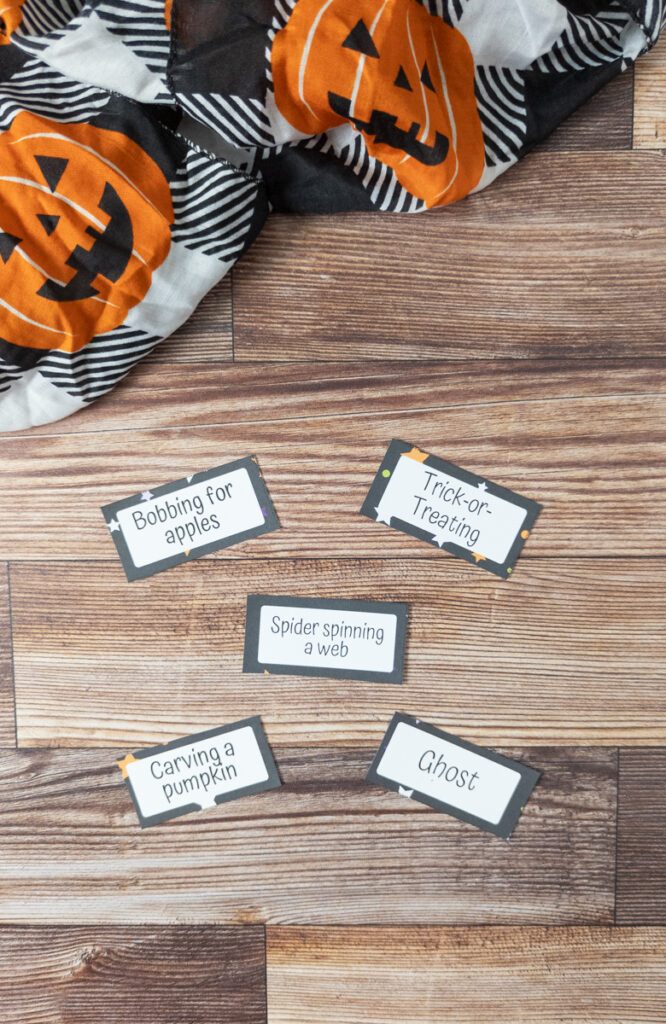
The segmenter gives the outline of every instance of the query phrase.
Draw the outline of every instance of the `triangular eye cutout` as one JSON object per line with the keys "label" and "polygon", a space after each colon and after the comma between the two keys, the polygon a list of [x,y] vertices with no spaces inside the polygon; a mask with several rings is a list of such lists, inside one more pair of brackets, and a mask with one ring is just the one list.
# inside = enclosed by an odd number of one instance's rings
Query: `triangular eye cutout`
{"label": "triangular eye cutout", "polygon": [[51,236],[55,230],[60,219],[59,215],[38,214],[37,217],[43,226],[48,237]]}
{"label": "triangular eye cutout", "polygon": [[420,81],[429,89],[435,93],[435,88],[432,81],[427,63],[424,63]]}
{"label": "triangular eye cutout", "polygon": [[4,232],[0,232],[0,258],[5,265],[7,263],[15,248],[19,244],[21,240],[20,238],[9,233]]}
{"label": "triangular eye cutout", "polygon": [[40,156],[36,155],[35,159],[51,192],[55,192],[62,176],[69,162],[67,159],[47,156]]}
{"label": "triangular eye cutout", "polygon": [[341,46],[361,53],[367,56],[375,58],[379,58],[379,54],[368,29],[363,20],[361,18],[356,25],[351,31]]}
{"label": "triangular eye cutout", "polygon": [[394,86],[404,89],[408,91],[413,91],[405,72],[403,67],[400,66],[398,73],[394,82]]}

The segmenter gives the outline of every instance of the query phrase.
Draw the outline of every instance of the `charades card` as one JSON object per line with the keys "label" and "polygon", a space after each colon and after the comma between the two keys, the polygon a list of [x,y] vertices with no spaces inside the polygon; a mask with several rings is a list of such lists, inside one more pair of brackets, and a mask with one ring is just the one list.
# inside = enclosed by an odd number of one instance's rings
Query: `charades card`
{"label": "charades card", "polygon": [[140,493],[103,507],[102,511],[129,581],[141,579],[179,564],[280,528],[279,523],[255,456],[250,456]]}
{"label": "charades card", "polygon": [[250,595],[247,600],[247,614],[243,671],[247,673],[261,672],[329,677],[387,683],[402,683],[408,609],[406,604],[373,601],[316,599],[282,596]]}
{"label": "charades card", "polygon": [[142,828],[151,826],[191,812],[205,809],[252,794],[279,787],[281,783],[260,719],[256,716],[235,723],[139,751],[118,762],[132,799]]}
{"label": "charades card", "polygon": [[504,838],[510,836],[540,775],[538,771],[483,748],[474,745],[405,714],[395,713],[367,776],[367,780],[409,798],[454,816],[479,828]]}
{"label": "charades card", "polygon": [[361,514],[448,551],[501,577],[508,578],[541,509],[538,503],[402,441],[393,439],[388,449],[361,509]]}

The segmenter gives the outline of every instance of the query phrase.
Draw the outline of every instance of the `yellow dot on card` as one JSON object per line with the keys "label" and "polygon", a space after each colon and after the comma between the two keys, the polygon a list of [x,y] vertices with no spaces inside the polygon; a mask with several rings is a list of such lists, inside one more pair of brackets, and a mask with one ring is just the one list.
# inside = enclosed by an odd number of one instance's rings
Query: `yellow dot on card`
{"label": "yellow dot on card", "polygon": [[382,472],[382,476],[385,478],[386,478],[390,477],[391,473],[390,470],[386,469],[385,468]]}
{"label": "yellow dot on card", "polygon": [[521,536],[524,540],[525,539],[529,536],[530,532],[529,530],[524,530],[521,532]]}

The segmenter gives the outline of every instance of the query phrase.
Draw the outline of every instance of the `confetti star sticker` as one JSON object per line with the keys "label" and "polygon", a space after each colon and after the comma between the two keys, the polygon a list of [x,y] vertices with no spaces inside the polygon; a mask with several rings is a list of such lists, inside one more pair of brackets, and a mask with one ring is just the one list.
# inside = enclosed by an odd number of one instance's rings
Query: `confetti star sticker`
{"label": "confetti star sticker", "polygon": [[186,477],[187,482],[190,483],[193,478],[193,475],[191,475]]}
{"label": "confetti star sticker", "polygon": [[141,500],[144,501],[148,501],[152,499],[153,497],[153,493],[148,490],[145,491],[141,493]]}
{"label": "confetti star sticker", "polygon": [[482,481],[476,486],[480,489],[485,492],[487,490],[487,486],[484,481]]}
{"label": "confetti star sticker", "polygon": [[115,532],[119,531],[121,528],[119,523],[117,519],[113,519],[107,524],[110,531]]}

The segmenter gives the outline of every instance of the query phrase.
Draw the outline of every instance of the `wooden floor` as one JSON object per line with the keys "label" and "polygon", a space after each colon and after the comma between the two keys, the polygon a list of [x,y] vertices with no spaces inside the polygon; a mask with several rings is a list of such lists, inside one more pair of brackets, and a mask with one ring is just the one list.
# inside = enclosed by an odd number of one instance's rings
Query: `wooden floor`
{"label": "wooden floor", "polygon": [[[4,1024],[431,1024],[495,1022],[630,1024],[666,1021],[666,43],[635,72],[616,81],[544,146],[485,192],[440,213],[418,216],[275,217],[229,279],[204,301],[194,318],[106,400],[64,422],[1,439],[0,526],[0,1018]],[[544,510],[509,583],[358,516],[358,509],[390,438],[399,437],[540,501]],[[283,529],[129,586],[99,512],[102,504],[252,452],[257,453]],[[408,601],[411,613],[404,687],[287,677],[244,676],[241,671],[246,594],[251,591]],[[525,761],[544,774],[510,843],[363,782],[376,745],[397,709]],[[135,748],[237,720],[260,713],[285,782],[282,788],[141,832],[114,761]]]}

